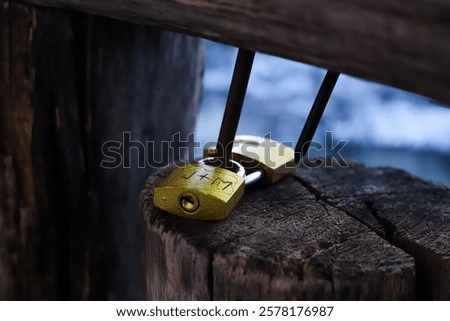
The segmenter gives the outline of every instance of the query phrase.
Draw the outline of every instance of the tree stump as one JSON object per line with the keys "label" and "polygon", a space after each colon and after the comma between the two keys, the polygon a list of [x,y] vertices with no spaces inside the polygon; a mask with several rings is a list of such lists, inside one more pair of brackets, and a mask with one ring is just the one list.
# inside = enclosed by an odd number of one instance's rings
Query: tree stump
{"label": "tree stump", "polygon": [[401,170],[389,168],[367,168],[359,164],[352,164],[347,169],[335,166],[327,168],[299,168],[276,184],[248,189],[245,196],[225,221],[211,222],[192,221],[166,213],[154,207],[152,197],[153,189],[170,171],[170,167],[150,176],[141,195],[141,209],[144,220],[144,271],[146,299],[153,300],[367,300],[450,299],[450,189],[418,179]]}

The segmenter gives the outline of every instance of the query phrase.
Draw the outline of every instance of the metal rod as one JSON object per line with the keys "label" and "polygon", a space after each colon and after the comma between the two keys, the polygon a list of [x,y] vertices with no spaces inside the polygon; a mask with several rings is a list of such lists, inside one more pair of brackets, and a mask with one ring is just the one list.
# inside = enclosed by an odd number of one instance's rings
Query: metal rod
{"label": "metal rod", "polygon": [[295,148],[295,159],[298,163],[304,155],[305,156],[308,151],[309,147],[322,116],[332,92],[339,77],[339,73],[331,71],[328,71],[322,83],[312,107],[309,115],[303,128],[302,132]]}
{"label": "metal rod", "polygon": [[255,52],[243,49],[239,49],[228,97],[224,114],[218,139],[217,150],[217,157],[221,158],[225,161],[220,165],[225,168],[229,168],[229,161],[231,157],[232,147],[236,133],[246,92],[249,79],[255,54]]}

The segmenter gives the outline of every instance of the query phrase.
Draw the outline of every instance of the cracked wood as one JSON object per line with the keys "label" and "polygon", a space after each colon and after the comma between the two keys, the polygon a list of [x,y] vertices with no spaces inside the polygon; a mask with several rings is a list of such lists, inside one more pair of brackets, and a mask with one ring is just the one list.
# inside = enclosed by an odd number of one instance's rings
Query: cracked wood
{"label": "cracked wood", "polygon": [[414,256],[416,264],[418,299],[450,300],[450,190],[446,187],[433,184],[413,177],[406,172],[389,168],[366,168],[361,165],[354,165],[347,169],[340,168],[297,171],[293,173],[319,199],[343,211],[368,226],[395,246]]}
{"label": "cracked wood", "polygon": [[170,171],[165,169],[150,177],[141,195],[141,209],[145,221],[144,260],[145,290],[147,299],[255,300],[372,299],[449,299],[450,250],[448,246],[450,239],[450,190],[413,177],[405,172],[389,168],[368,168],[353,163],[349,168],[334,168],[299,169],[278,183],[273,185],[249,190],[227,220],[222,222],[201,222],[184,219],[165,213],[152,206],[152,188]]}

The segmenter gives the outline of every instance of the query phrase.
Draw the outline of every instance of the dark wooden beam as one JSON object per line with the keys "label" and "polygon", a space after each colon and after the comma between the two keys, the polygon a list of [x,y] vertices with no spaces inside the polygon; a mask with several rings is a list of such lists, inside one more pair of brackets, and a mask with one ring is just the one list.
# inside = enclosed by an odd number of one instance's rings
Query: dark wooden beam
{"label": "dark wooden beam", "polygon": [[406,0],[340,0],[278,0],[243,1],[227,0],[141,0],[137,1],[119,0],[25,0],[30,3],[78,10],[142,24],[151,25],[215,40],[225,43],[289,58],[411,91],[445,102],[450,104],[450,0],[418,0],[413,2]]}

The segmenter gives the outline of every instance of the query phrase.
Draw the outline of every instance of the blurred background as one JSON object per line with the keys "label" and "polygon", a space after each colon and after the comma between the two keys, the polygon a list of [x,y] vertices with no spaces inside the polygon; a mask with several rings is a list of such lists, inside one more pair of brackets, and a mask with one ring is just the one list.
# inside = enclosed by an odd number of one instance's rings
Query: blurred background
{"label": "blurred background", "polygon": [[[450,186],[450,107],[424,97],[393,88],[341,75],[313,140],[324,143],[325,131],[332,131],[334,142],[341,140],[349,140],[340,153],[344,158],[358,161],[368,166],[390,166],[403,169],[421,178]],[[282,142],[291,142],[295,145],[326,71],[316,67],[268,55],[257,53],[255,59],[242,114],[237,133],[263,136],[270,133],[272,139]],[[196,140],[202,142],[202,146],[208,142],[217,140],[238,48],[236,48],[204,40],[206,63],[203,98],[196,129]],[[201,147],[195,150],[196,157],[201,157]],[[325,156],[323,152],[316,152],[314,156]]]}

